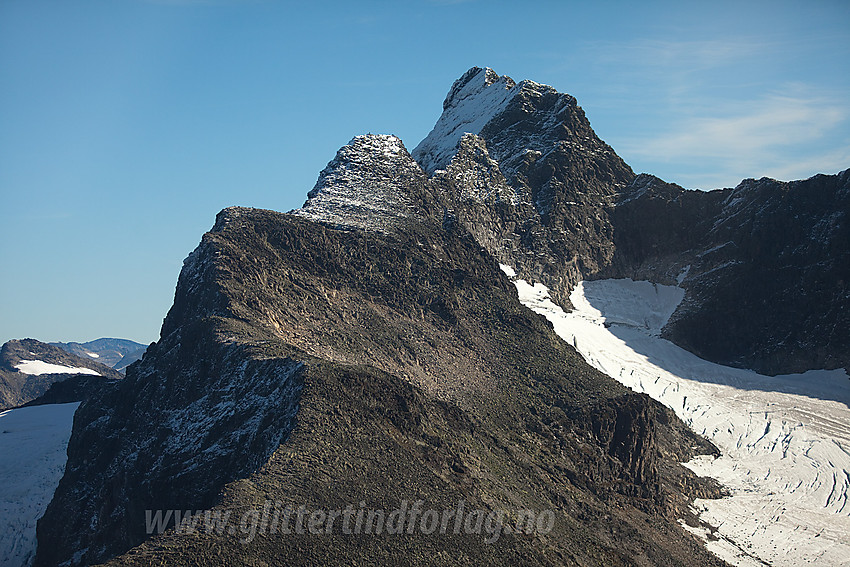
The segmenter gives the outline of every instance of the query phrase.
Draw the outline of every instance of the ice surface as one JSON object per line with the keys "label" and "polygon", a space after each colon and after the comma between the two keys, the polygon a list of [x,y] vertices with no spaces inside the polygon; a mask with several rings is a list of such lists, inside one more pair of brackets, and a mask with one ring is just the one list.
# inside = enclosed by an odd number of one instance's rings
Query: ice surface
{"label": "ice surface", "polygon": [[46,405],[10,410],[0,413],[0,565],[12,567],[31,564],[36,550],[36,523],[46,509],[63,474],[67,458],[66,449],[70,436],[74,413],[80,403]]}
{"label": "ice surface", "polygon": [[33,375],[52,374],[87,374],[100,376],[101,374],[92,369],[80,367],[71,367],[49,363],[38,360],[22,360],[14,367],[22,373]]}
{"label": "ice surface", "polygon": [[[695,501],[701,519],[715,528],[714,539],[706,544],[711,551],[734,565],[850,565],[850,407],[850,382],[844,370],[812,371],[799,375],[770,377],[705,361],[657,335],[684,294],[680,288],[626,280],[607,280],[579,283],[569,298],[576,309],[568,314],[550,300],[545,286],[516,280],[521,302],[551,321],[556,332],[579,351],[590,364],[638,392],[644,392],[674,410],[694,431],[709,438],[722,452],[721,458],[699,457],[686,465],[699,475],[715,477],[731,491],[730,498]],[[695,530],[703,538],[708,532]]]}

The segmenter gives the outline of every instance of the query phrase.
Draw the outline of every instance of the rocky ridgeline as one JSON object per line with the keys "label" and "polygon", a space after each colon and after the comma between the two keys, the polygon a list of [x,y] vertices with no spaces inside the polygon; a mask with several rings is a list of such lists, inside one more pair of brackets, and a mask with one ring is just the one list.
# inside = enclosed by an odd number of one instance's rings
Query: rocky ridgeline
{"label": "rocky ridgeline", "polygon": [[358,137],[330,163],[298,215],[338,225],[363,226],[368,222],[385,227],[404,216],[460,223],[494,258],[513,267],[521,278],[546,284],[554,300],[567,308],[573,285],[583,279],[629,277],[682,286],[688,291],[664,335],[708,360],[774,374],[850,365],[850,296],[846,286],[849,265],[848,172],[788,183],[768,179],[743,181],[736,189],[690,191],[647,174],[636,175],[594,132],[575,98],[529,80],[517,83],[488,69],[472,68],[456,81],[443,104],[444,111],[433,130],[410,154],[430,177],[425,180],[405,151],[385,151],[382,147],[403,148],[399,140],[387,136]]}
{"label": "rocky ridgeline", "polygon": [[[228,563],[376,564],[406,558],[410,564],[719,564],[676,521],[688,518],[691,497],[718,497],[719,489],[679,466],[696,452],[714,452],[667,409],[590,368],[541,318],[523,307],[497,262],[511,265],[521,278],[546,284],[563,306],[577,280],[602,277],[648,277],[660,283],[681,282],[688,294],[666,333],[700,353],[700,322],[713,302],[757,290],[739,288],[785,272],[791,260],[819,283],[839,323],[847,312],[843,285],[830,278],[846,271],[846,173],[786,185],[764,180],[717,192],[696,193],[632,171],[593,131],[574,98],[530,81],[518,82],[475,67],[453,84],[436,128],[411,154],[395,136],[359,136],[342,148],[321,174],[302,209],[286,214],[242,208],[225,209],[186,261],[161,336],[116,388],[82,404],[76,416],[65,476],[39,525],[37,565],[84,564],[111,560],[114,565]],[[485,544],[481,537],[318,537],[306,535],[262,537],[245,546],[237,537],[168,532],[147,542],[144,510],[195,509],[246,510],[270,499],[327,510],[367,501],[375,508],[394,509],[401,499],[421,499],[440,509],[462,501],[483,509],[555,509],[559,518],[551,534]],[[786,361],[749,348],[773,340],[775,331],[744,322],[761,305],[744,302],[745,309],[728,308],[726,324],[753,333],[734,348],[751,355],[733,361],[778,360],[781,365],[799,364],[799,340],[788,336]],[[809,356],[808,363],[846,360],[847,340],[819,307],[813,304],[812,334],[833,333],[822,355]],[[771,296],[789,304],[771,305],[774,319],[795,322],[806,282],[788,271],[787,287]]]}
{"label": "rocky ridgeline", "polygon": [[[695,452],[714,450],[649,397],[632,393],[589,366],[539,318],[520,304],[514,287],[487,252],[459,225],[415,221],[389,232],[330,227],[292,215],[249,209],[226,209],[185,264],[161,336],[115,391],[83,403],[76,416],[66,472],[38,529],[38,565],[102,562],[145,541],[145,509],[243,509],[266,497],[330,510],[363,500],[378,508],[395,509],[401,499],[421,499],[442,509],[463,502],[484,509],[557,509],[561,515],[550,538],[511,538],[491,547],[480,536],[396,538],[268,537],[246,546],[235,537],[168,533],[114,560],[115,564],[269,561],[289,557],[308,564],[381,563],[403,555],[413,564],[451,563],[462,557],[494,564],[558,563],[571,556],[585,563],[612,557],[662,558],[666,562],[717,563],[674,523],[687,512],[688,487],[717,492],[677,464]],[[613,535],[611,528],[632,533],[626,545]]]}

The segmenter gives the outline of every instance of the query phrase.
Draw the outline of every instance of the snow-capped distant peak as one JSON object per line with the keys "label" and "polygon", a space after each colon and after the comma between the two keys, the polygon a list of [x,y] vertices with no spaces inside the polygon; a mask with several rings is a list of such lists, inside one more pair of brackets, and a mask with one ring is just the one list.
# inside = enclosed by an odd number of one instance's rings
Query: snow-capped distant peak
{"label": "snow-capped distant peak", "polygon": [[31,375],[54,374],[86,374],[100,376],[101,374],[92,369],[81,367],[72,367],[49,363],[38,360],[22,360],[14,367],[22,373]]}

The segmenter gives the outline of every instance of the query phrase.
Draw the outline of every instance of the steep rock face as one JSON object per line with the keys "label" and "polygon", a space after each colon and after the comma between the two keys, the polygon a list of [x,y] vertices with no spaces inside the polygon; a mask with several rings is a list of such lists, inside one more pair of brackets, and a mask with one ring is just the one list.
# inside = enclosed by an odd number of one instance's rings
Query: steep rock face
{"label": "steep rock face", "polygon": [[[454,563],[459,557],[507,565],[645,561],[656,564],[718,564],[676,526],[674,516],[688,507],[681,486],[699,481],[677,464],[695,448],[713,450],[647,396],[633,394],[590,367],[537,316],[525,309],[495,261],[459,225],[409,219],[387,233],[349,227],[334,228],[292,215],[245,209],[226,209],[186,263],[161,338],[130,371],[119,393],[81,405],[70,446],[67,473],[39,527],[38,564],[101,562],[144,540],[145,509],[216,509],[240,511],[269,499],[332,510],[362,501],[388,511],[417,498],[440,510],[463,502],[484,509],[558,509],[561,513],[551,536],[509,538],[491,546],[475,535],[432,537],[422,534],[368,538],[275,534],[247,546],[229,535],[167,533],[116,559],[115,564],[278,561],[339,564],[386,562],[404,555],[412,564]],[[626,545],[614,540],[612,529],[632,533]]]}
{"label": "steep rock face", "polygon": [[433,212],[436,218],[441,212],[445,220],[458,223],[469,231],[482,246],[502,263],[518,264],[517,259],[523,258],[528,239],[540,230],[538,218],[528,196],[510,186],[502,173],[499,165],[490,155],[484,140],[473,134],[465,134],[461,140],[458,149],[445,170],[437,172],[432,179],[434,201],[440,204],[441,209]]}
{"label": "steep rock face", "polygon": [[182,509],[212,505],[223,483],[248,475],[261,466],[288,435],[294,424],[300,387],[300,363],[287,357],[269,359],[251,354],[249,346],[218,335],[222,330],[216,319],[229,313],[226,296],[216,287],[217,271],[226,267],[214,264],[214,246],[206,241],[185,261],[175,296],[175,302],[164,323],[160,341],[151,346],[142,361],[128,368],[128,376],[115,387],[87,400],[79,407],[68,449],[69,457],[64,476],[38,527],[39,548],[35,565],[94,564],[124,551],[146,539],[145,510]]}
{"label": "steep rock face", "polygon": [[[0,410],[6,409],[25,404],[38,398],[47,392],[54,383],[66,380],[80,374],[84,374],[100,376],[103,382],[122,377],[120,373],[87,357],[80,357],[69,353],[57,347],[33,339],[11,340],[4,344],[0,350]],[[96,384],[98,380],[81,382],[80,384]],[[86,390],[84,385],[80,388],[80,393]],[[69,401],[78,401],[83,398],[77,398]]]}
{"label": "steep rock face", "polygon": [[707,192],[689,191],[649,176],[641,176],[625,191],[613,214],[616,255],[606,276],[648,279],[661,283],[679,283],[686,291],[685,299],[673,316],[665,332],[674,342],[709,360],[771,374],[799,372],[814,368],[837,368],[850,366],[850,295],[846,283],[850,274],[850,170],[834,175],[819,175],[804,181],[746,180],[736,188]]}
{"label": "steep rock face", "polygon": [[[614,254],[613,231],[608,215],[617,193],[634,179],[634,173],[611,148],[596,136],[575,98],[551,87],[526,80],[518,83],[489,69],[472,68],[453,85],[443,105],[444,111],[431,133],[413,150],[413,156],[439,185],[436,199],[444,198],[457,213],[466,228],[493,254],[515,268],[521,277],[541,282],[549,287],[555,300],[563,305],[569,305],[568,294],[575,283],[596,273],[608,266]],[[466,165],[469,161],[469,133],[474,135],[492,163],[481,162],[486,169],[497,170],[510,189],[501,193],[513,193],[511,211],[498,204],[495,209],[480,198],[481,190],[470,190]],[[485,204],[489,212],[476,203]]]}
{"label": "steep rock face", "polygon": [[22,405],[28,407],[50,404],[62,404],[82,401],[94,396],[99,396],[101,391],[117,387],[118,380],[90,375],[74,375],[53,382],[45,392],[36,398]]}

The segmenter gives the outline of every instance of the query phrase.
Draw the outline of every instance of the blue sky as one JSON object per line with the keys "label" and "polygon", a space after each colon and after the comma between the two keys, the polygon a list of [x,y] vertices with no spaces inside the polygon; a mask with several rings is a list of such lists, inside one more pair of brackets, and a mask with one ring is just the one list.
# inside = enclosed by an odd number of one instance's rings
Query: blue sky
{"label": "blue sky", "polygon": [[476,1],[346,2],[297,3],[254,0],[123,0],[85,1],[0,0],[0,327],[0,341],[25,337],[82,341],[108,335],[152,342],[170,305],[181,263],[224,206],[243,205],[284,211],[300,206],[320,171],[348,139],[365,132],[397,134],[411,150],[431,130],[452,81],[472,66],[489,66],[518,80],[530,78],[576,96],[596,131],[638,172],[646,171],[693,189],[733,186],[746,177],[804,178],[819,172],[836,173],[850,165],[850,2],[551,2],[517,3]]}

